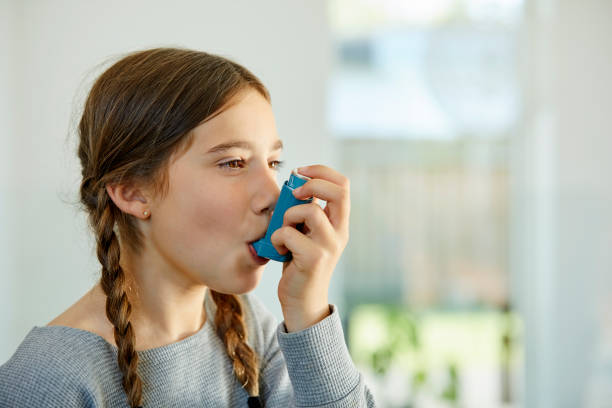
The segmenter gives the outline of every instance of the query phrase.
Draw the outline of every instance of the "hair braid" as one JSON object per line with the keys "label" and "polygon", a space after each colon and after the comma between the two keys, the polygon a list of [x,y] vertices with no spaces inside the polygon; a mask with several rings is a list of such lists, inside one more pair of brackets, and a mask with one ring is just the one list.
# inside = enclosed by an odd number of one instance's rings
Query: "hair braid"
{"label": "hair braid", "polygon": [[114,327],[114,336],[118,351],[117,361],[123,376],[122,385],[127,395],[129,403],[132,408],[140,406],[142,395],[142,382],[137,372],[138,360],[138,355],[134,348],[135,336],[130,320],[131,310],[131,305],[127,297],[125,273],[119,263],[120,259],[120,251],[119,242],[114,230],[116,209],[104,189],[100,189],[97,199],[98,209],[94,213],[97,237],[97,255],[102,267],[101,285],[107,297],[106,302],[106,315]]}
{"label": "hair braid", "polygon": [[215,325],[217,333],[224,343],[228,355],[232,361],[235,375],[240,383],[250,396],[259,396],[259,360],[257,355],[247,343],[247,333],[243,318],[242,306],[237,296],[228,294],[224,294],[211,290],[212,297],[217,306],[215,318]]}

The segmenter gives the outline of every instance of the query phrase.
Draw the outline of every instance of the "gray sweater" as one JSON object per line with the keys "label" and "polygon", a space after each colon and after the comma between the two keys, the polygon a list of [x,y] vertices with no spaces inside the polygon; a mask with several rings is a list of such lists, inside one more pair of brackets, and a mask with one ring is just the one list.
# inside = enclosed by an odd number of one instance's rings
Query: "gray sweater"
{"label": "gray sweater", "polygon": [[[361,375],[354,366],[344,341],[343,332],[336,305],[330,305],[331,315],[311,327],[298,332],[287,333],[284,323],[278,324],[274,317],[253,294],[239,295],[243,302],[249,337],[248,342],[261,359],[260,394],[265,407],[375,407],[374,400]],[[0,369],[0,407],[128,407],[127,399],[121,385],[122,376],[117,364],[117,349],[101,337],[88,331],[62,326],[35,326],[27,335],[14,354]],[[231,362],[214,330],[215,304],[208,292],[204,301],[208,318],[203,327],[196,333],[180,341],[164,346],[139,352],[139,373],[143,381],[143,404],[144,408],[161,407],[246,407],[248,395],[233,375]]]}

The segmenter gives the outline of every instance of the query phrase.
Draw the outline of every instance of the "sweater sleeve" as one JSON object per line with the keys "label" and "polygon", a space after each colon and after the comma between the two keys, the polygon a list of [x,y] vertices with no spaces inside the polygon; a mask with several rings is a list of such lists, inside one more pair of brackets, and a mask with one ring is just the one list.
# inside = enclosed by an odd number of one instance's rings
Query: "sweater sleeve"
{"label": "sweater sleeve", "polygon": [[283,407],[352,407],[375,407],[374,399],[362,376],[356,368],[347,349],[337,307],[333,303],[330,307],[330,315],[314,325],[301,331],[288,333],[283,321],[277,326],[274,338],[269,340],[262,364],[261,378],[263,386],[262,394],[266,408]]}

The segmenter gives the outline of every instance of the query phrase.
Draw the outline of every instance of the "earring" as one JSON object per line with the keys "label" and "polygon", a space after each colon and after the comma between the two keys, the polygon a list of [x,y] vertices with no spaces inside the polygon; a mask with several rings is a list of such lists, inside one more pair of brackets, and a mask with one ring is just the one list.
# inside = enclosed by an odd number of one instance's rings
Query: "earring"
{"label": "earring", "polygon": [[146,218],[149,214],[148,211],[144,211],[143,214]]}

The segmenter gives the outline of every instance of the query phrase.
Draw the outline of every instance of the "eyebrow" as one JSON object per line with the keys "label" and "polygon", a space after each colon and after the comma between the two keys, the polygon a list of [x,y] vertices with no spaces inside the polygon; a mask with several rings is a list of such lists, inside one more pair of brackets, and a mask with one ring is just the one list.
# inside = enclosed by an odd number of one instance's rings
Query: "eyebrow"
{"label": "eyebrow", "polygon": [[[211,148],[207,153],[208,154],[224,152],[233,148],[242,148],[248,150],[254,150],[252,144],[246,141],[234,141],[230,142],[222,143]],[[278,139],[272,147],[273,152],[274,151],[283,149],[283,142]]]}

